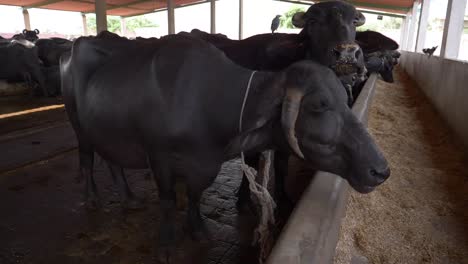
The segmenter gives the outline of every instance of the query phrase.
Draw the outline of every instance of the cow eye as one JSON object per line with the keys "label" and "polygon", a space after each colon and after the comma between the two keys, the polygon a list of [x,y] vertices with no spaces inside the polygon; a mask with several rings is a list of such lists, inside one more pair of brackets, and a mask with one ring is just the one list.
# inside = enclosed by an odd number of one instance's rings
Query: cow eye
{"label": "cow eye", "polygon": [[309,19],[308,22],[309,24],[313,24],[317,22],[317,20],[313,18]]}

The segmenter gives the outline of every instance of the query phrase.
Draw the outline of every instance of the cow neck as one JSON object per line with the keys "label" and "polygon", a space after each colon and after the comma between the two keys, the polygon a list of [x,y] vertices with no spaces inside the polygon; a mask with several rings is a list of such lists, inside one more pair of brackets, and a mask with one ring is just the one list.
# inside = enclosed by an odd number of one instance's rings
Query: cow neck
{"label": "cow neck", "polygon": [[[242,93],[241,98],[241,107],[239,108],[239,114],[242,113],[242,117],[239,115],[238,133],[240,127],[242,133],[253,129],[257,129],[265,126],[271,124],[272,121],[276,120],[281,111],[281,104],[284,93],[281,89],[279,82],[282,81],[278,77],[281,73],[258,71],[253,74],[250,72],[247,78],[245,78],[243,84],[245,88],[241,89]],[[242,120],[240,125],[240,117]]]}

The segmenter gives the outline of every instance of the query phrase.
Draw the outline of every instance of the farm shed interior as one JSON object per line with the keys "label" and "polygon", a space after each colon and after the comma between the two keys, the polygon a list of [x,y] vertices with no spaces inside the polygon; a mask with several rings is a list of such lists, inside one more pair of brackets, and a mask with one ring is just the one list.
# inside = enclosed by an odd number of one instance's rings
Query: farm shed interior
{"label": "farm shed interior", "polygon": [[[350,190],[346,181],[334,175],[315,171],[300,163],[297,174],[309,176],[298,195],[296,207],[279,235],[267,263],[468,263],[468,221],[467,214],[468,176],[461,167],[467,160],[465,153],[468,142],[468,126],[465,120],[467,91],[465,87],[468,66],[460,60],[467,49],[463,41],[467,29],[466,0],[446,0],[443,20],[434,22],[431,11],[440,6],[437,0],[415,1],[409,0],[349,1],[365,14],[402,19],[400,34],[396,37],[401,55],[393,84],[387,84],[376,75],[371,75],[353,107],[354,112],[364,124],[369,118],[369,129],[391,163],[392,175],[387,182],[368,195],[359,195]],[[61,98],[30,98],[27,88],[1,82],[0,87],[0,198],[0,263],[153,263],[158,250],[153,248],[159,219],[157,189],[148,170],[130,170],[126,173],[131,186],[138,197],[144,197],[146,209],[122,214],[119,199],[105,163],[96,157],[95,173],[103,203],[102,210],[90,213],[85,210],[82,195],[83,183],[75,183],[79,173],[76,139],[65,112]],[[173,263],[256,263],[258,251],[250,244],[256,221],[253,213],[239,214],[235,204],[241,177],[238,160],[225,163],[214,184],[205,192],[201,202],[201,208],[211,239],[198,244],[182,234]],[[177,33],[175,9],[202,4],[210,4],[210,32],[218,34],[216,6],[221,1],[91,0],[67,1],[36,0],[18,1],[0,0],[0,5],[14,5],[23,7],[24,29],[35,29],[29,18],[28,8],[37,8],[82,12],[84,26],[87,13],[96,13],[96,28],[98,32],[107,28],[106,15],[121,16],[121,22],[133,16],[156,12],[167,12],[167,33]],[[243,40],[247,27],[245,13],[251,0],[238,0],[238,38]],[[187,200],[178,201],[177,222],[184,223]],[[440,26],[440,37],[433,37],[428,29],[435,22]],[[305,6],[321,1],[283,1]],[[432,56],[425,54],[423,50],[438,45]],[[183,183],[177,185],[177,193],[185,193]]]}

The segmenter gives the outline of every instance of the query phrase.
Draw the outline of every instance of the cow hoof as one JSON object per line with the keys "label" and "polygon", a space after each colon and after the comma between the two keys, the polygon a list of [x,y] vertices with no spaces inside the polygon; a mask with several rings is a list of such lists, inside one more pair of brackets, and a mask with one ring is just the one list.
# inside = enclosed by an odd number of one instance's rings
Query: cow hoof
{"label": "cow hoof", "polygon": [[160,246],[158,251],[158,255],[157,258],[159,263],[162,264],[171,264],[173,259],[175,255],[175,251],[174,247],[166,246]]}

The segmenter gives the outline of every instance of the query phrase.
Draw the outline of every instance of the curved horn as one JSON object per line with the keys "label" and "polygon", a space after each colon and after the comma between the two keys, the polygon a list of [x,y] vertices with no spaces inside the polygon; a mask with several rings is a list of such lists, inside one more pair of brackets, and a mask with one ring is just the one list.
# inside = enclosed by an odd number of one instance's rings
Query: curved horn
{"label": "curved horn", "polygon": [[366,20],[365,16],[359,11],[356,11],[357,13],[356,17],[354,21],[354,25],[357,27],[361,26],[365,24]]}
{"label": "curved horn", "polygon": [[36,29],[33,31],[37,34],[39,34],[41,32],[37,29]]}
{"label": "curved horn", "polygon": [[295,132],[295,125],[299,112],[301,101],[304,93],[299,90],[292,88],[286,89],[286,95],[283,102],[281,120],[282,126],[288,143],[295,153],[304,160],[304,155],[300,149],[297,138]]}
{"label": "curved horn", "polygon": [[303,12],[302,11],[294,14],[291,20],[293,25],[298,28],[304,28],[305,24],[305,12]]}

